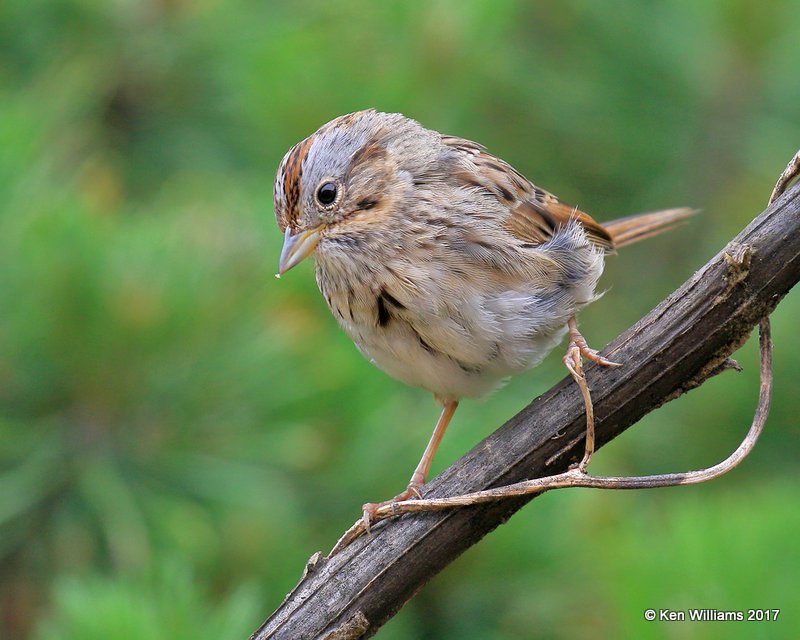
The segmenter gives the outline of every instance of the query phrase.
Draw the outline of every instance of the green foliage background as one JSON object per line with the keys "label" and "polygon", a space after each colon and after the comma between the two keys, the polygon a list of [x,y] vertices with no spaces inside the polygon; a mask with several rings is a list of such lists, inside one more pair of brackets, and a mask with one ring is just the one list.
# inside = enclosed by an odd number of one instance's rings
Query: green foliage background
{"label": "green foliage background", "polygon": [[[201,0],[6,0],[0,4],[0,637],[12,639],[245,638],[291,589],[311,551],[328,549],[366,501],[386,498],[404,485],[438,412],[425,392],[406,388],[371,367],[338,329],[315,288],[310,263],[277,282],[273,277],[281,240],[272,216],[271,191],[275,168],[288,147],[336,115],[369,106],[403,112],[433,128],[480,141],[545,187],[603,220],[646,209],[687,204],[705,211],[693,224],[608,260],[605,297],[582,314],[583,331],[596,347],[605,344],[675,288],[761,210],[778,173],[800,145],[799,12],[793,0],[527,3],[502,0],[413,2]],[[800,352],[795,335],[800,299],[793,293],[775,311],[776,395],[767,431],[752,456],[731,475],[704,486],[622,494],[566,490],[542,497],[438,577],[378,635],[382,638],[791,638],[800,635],[797,481]],[[726,373],[646,419],[597,455],[595,471],[622,474],[697,468],[717,461],[736,445],[748,426],[757,391],[756,354],[751,344],[740,353],[745,373]],[[565,374],[556,353],[535,371],[519,377],[484,402],[464,403],[435,462],[438,471]],[[645,623],[645,608],[782,609],[773,623]]]}

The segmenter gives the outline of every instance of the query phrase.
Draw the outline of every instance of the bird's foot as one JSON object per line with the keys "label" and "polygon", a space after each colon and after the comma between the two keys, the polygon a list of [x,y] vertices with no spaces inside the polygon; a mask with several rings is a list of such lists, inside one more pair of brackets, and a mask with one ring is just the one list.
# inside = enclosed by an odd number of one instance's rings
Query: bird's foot
{"label": "bird's foot", "polygon": [[598,351],[589,347],[585,339],[578,330],[574,320],[571,320],[569,324],[569,332],[570,340],[568,345],[566,354],[563,359],[564,363],[573,376],[579,375],[583,376],[581,357],[585,358],[597,364],[604,366],[615,367],[622,366],[621,363],[614,362],[600,355]]}
{"label": "bird's foot", "polygon": [[400,502],[416,499],[421,499],[423,483],[418,481],[412,480],[404,491],[395,496],[389,500],[377,503],[367,503],[362,506],[362,519],[368,533],[370,529],[371,524],[375,522],[376,514],[377,510],[382,507],[395,505]]}
{"label": "bird's foot", "polygon": [[591,349],[577,327],[574,317],[568,321],[569,335],[569,342],[566,353],[563,358],[563,362],[578,385],[584,400],[586,415],[586,443],[584,455],[577,467],[581,473],[585,473],[594,451],[594,421],[593,406],[582,364],[582,357],[603,366],[617,367],[622,365],[607,359],[600,355],[598,351]]}

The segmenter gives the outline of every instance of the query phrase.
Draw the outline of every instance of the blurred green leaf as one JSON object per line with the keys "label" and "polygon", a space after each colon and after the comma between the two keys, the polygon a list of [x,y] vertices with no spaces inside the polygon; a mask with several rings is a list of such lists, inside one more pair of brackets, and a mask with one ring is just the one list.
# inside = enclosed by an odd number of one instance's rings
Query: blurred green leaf
{"label": "blurred green leaf", "polygon": [[112,580],[106,577],[62,578],[55,583],[52,612],[39,626],[35,636],[38,640],[134,640],[142,638],[181,640],[219,640],[245,638],[259,622],[259,591],[251,585],[243,585],[228,594],[211,596],[207,590],[198,585],[190,570],[179,563],[166,562],[153,578],[126,578]]}

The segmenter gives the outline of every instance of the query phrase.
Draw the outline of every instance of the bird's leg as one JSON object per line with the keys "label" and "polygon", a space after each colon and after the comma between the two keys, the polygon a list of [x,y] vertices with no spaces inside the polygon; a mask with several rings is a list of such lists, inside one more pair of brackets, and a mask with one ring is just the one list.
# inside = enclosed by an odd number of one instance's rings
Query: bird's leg
{"label": "bird's leg", "polygon": [[448,425],[458,405],[458,400],[444,401],[443,410],[437,422],[430,439],[418,464],[412,475],[407,488],[390,500],[379,503],[367,503],[363,505],[363,520],[368,529],[377,508],[410,499],[418,499],[422,497],[421,490],[427,478],[432,461]]}
{"label": "bird's leg", "polygon": [[586,414],[586,440],[584,455],[577,468],[584,474],[594,452],[595,439],[594,434],[594,423],[593,404],[586,380],[582,365],[582,357],[604,366],[620,366],[620,364],[611,361],[599,355],[597,351],[589,347],[585,339],[578,330],[576,321],[574,316],[568,320],[569,342],[563,361],[579,388],[583,397]]}

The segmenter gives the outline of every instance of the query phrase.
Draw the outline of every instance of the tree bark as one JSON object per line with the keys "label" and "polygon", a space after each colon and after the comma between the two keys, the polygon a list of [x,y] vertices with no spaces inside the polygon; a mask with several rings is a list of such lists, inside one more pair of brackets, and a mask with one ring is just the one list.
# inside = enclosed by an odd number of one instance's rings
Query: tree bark
{"label": "tree bark", "polygon": [[[586,368],[595,410],[597,447],[602,446],[654,409],[693,388],[726,367],[728,357],[744,343],[761,318],[769,314],[800,278],[800,185],[796,185],[762,213],[709,262],[651,312],[608,346],[603,355],[625,366],[611,369],[589,364]],[[526,496],[436,513],[408,514],[376,524],[371,535],[359,539],[330,559],[315,553],[298,585],[254,635],[252,639],[369,638],[433,576],[533,498]],[[562,472],[582,456],[585,431],[583,404],[577,387],[569,377],[538,398],[426,486],[426,498],[457,495]]]}

